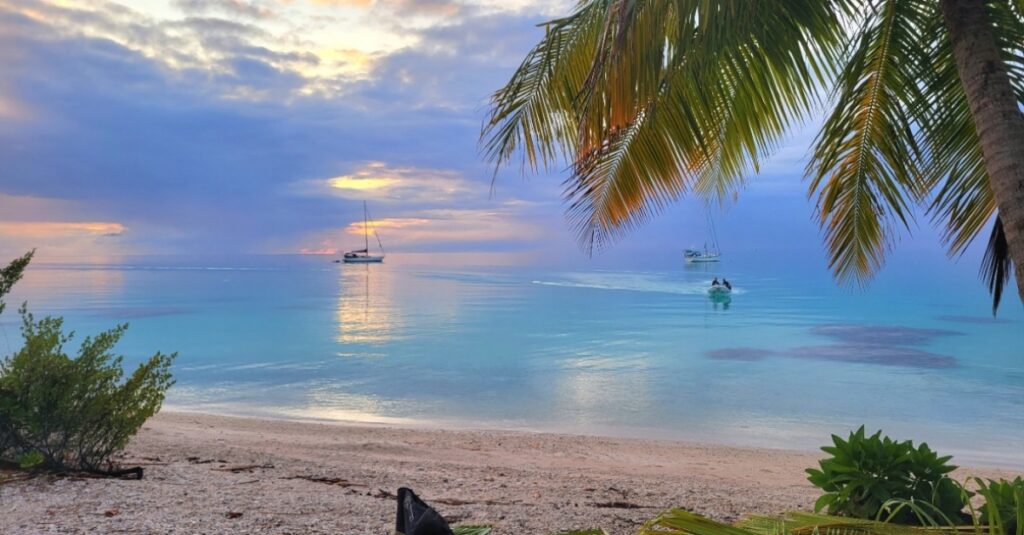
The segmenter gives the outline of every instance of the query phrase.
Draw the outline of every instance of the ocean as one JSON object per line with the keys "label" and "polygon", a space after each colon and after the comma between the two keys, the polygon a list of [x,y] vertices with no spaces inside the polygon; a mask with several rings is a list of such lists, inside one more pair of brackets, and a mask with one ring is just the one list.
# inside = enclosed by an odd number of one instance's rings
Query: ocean
{"label": "ocean", "polygon": [[[35,263],[10,297],[0,324],[0,355],[20,348],[16,305],[26,299],[35,315],[61,315],[80,338],[126,321],[131,326],[118,348],[129,367],[158,351],[180,353],[172,368],[177,382],[164,405],[170,409],[279,418],[352,421],[421,426],[504,429],[655,438],[811,450],[861,425],[897,438],[924,441],[964,462],[1024,467],[1024,310],[1011,287],[998,318],[992,318],[988,299],[970,264],[929,263],[926,270],[910,255],[891,263],[867,289],[839,288],[824,269],[797,268],[789,255],[766,252],[726,257],[720,264],[686,266],[679,257],[653,268],[539,267],[530,263],[480,261],[454,254],[448,263],[429,255],[393,254],[381,265],[343,265],[326,256],[146,257],[105,264]],[[736,288],[728,301],[710,300],[705,291],[714,276],[728,277]]]}

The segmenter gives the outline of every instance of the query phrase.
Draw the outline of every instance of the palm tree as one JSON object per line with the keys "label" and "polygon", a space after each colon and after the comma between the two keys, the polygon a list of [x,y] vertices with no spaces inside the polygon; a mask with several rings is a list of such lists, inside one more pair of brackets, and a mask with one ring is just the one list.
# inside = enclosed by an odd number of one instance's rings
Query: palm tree
{"label": "palm tree", "polygon": [[915,205],[941,226],[951,255],[959,255],[986,227],[991,229],[982,271],[993,294],[993,313],[1014,266],[1020,295],[1024,302],[1024,76],[1024,0],[582,0],[571,15],[545,23],[545,36],[527,55],[506,86],[495,92],[481,135],[484,156],[498,169],[520,154],[524,170],[536,171],[571,162],[571,175],[564,184],[569,216],[585,249],[592,251],[651,218],[670,202],[690,193],[721,201],[735,194],[792,127],[826,112],[806,172],[836,279],[864,284],[882,264],[899,231],[911,224]]}

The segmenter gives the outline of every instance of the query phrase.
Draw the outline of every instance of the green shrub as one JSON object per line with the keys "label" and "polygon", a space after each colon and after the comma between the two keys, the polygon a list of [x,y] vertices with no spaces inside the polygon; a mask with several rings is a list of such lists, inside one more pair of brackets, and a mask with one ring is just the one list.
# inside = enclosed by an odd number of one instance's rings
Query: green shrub
{"label": "green shrub", "polygon": [[[36,321],[23,305],[21,309],[24,348],[0,362],[0,461],[51,470],[102,470],[109,465],[111,456],[122,449],[147,419],[159,410],[167,390],[173,384],[169,368],[175,356],[158,353],[138,367],[127,379],[123,381],[122,357],[110,353],[128,326],[123,325],[84,340],[75,359],[68,356],[63,348],[73,337],[62,332],[63,319],[48,317]],[[31,255],[27,255],[0,273],[0,298],[20,276]]]}
{"label": "green shrub", "polygon": [[807,469],[810,482],[825,491],[815,504],[816,513],[826,508],[829,514],[865,519],[878,519],[901,524],[918,525],[938,524],[949,525],[963,522],[967,517],[962,513],[969,495],[960,484],[947,475],[957,467],[947,464],[951,457],[940,457],[925,444],[915,447],[912,441],[895,441],[878,433],[867,437],[863,426],[844,440],[833,434],[833,445],[821,448],[831,456],[819,462],[820,469]]}
{"label": "green shrub", "polygon": [[1013,480],[983,480],[977,477],[975,480],[979,487],[977,493],[983,497],[984,501],[979,510],[980,515],[979,524],[993,527],[995,533],[1002,533],[1011,535],[1024,533],[1024,526],[1021,521],[1024,516],[1024,479],[1018,477]]}

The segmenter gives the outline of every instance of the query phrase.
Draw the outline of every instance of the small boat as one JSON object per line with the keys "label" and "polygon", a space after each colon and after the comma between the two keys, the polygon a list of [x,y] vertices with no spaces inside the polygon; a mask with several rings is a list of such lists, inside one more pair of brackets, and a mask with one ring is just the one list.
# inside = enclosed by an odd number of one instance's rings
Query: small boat
{"label": "small boat", "polygon": [[706,248],[702,251],[695,249],[686,249],[684,252],[684,258],[687,263],[697,263],[718,262],[720,259],[720,253],[710,251]]}
{"label": "small boat", "polygon": [[381,250],[381,254],[375,255],[369,253],[368,238],[370,223],[368,217],[368,212],[365,200],[364,203],[364,249],[351,251],[344,253],[342,260],[345,263],[382,263],[384,259],[383,247],[379,237],[374,228],[374,233]]}
{"label": "small boat", "polygon": [[723,285],[712,285],[707,291],[709,296],[714,297],[719,297],[726,296],[730,295],[732,290],[730,288]]}

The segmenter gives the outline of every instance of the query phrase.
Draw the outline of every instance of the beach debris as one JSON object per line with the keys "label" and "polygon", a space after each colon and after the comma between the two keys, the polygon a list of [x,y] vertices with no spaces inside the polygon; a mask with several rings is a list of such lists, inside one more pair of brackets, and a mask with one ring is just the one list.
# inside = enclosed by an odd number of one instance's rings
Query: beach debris
{"label": "beach debris", "polygon": [[388,499],[396,497],[396,495],[382,488],[378,488],[374,490],[369,492],[368,495],[372,496],[372,497],[384,499]]}
{"label": "beach debris", "polygon": [[116,516],[120,514],[120,510],[116,508],[112,508],[105,511],[104,511],[103,515],[106,517],[112,517]]}
{"label": "beach debris", "polygon": [[606,502],[593,502],[588,505],[599,508],[626,509],[656,508],[655,506],[645,506],[625,501],[610,501]]}
{"label": "beach debris", "polygon": [[202,459],[199,457],[191,456],[186,458],[187,461],[192,464],[204,464],[217,463],[226,464],[228,461],[221,459]]}
{"label": "beach debris", "polygon": [[355,487],[369,487],[369,485],[349,481],[343,478],[300,475],[292,476],[282,479],[301,479],[313,482],[337,486],[344,488]]}
{"label": "beach debris", "polygon": [[243,516],[243,512],[238,512],[230,511],[225,514],[225,518],[231,519],[235,519],[239,518]]}
{"label": "beach debris", "polygon": [[214,468],[211,468],[212,471],[218,471],[236,473],[245,472],[249,472],[256,469],[273,469],[275,465],[267,463],[265,464],[253,464],[230,466]]}
{"label": "beach debris", "polygon": [[403,535],[454,535],[447,521],[434,509],[416,495],[411,489],[403,487],[398,489],[397,497],[396,532]]}

